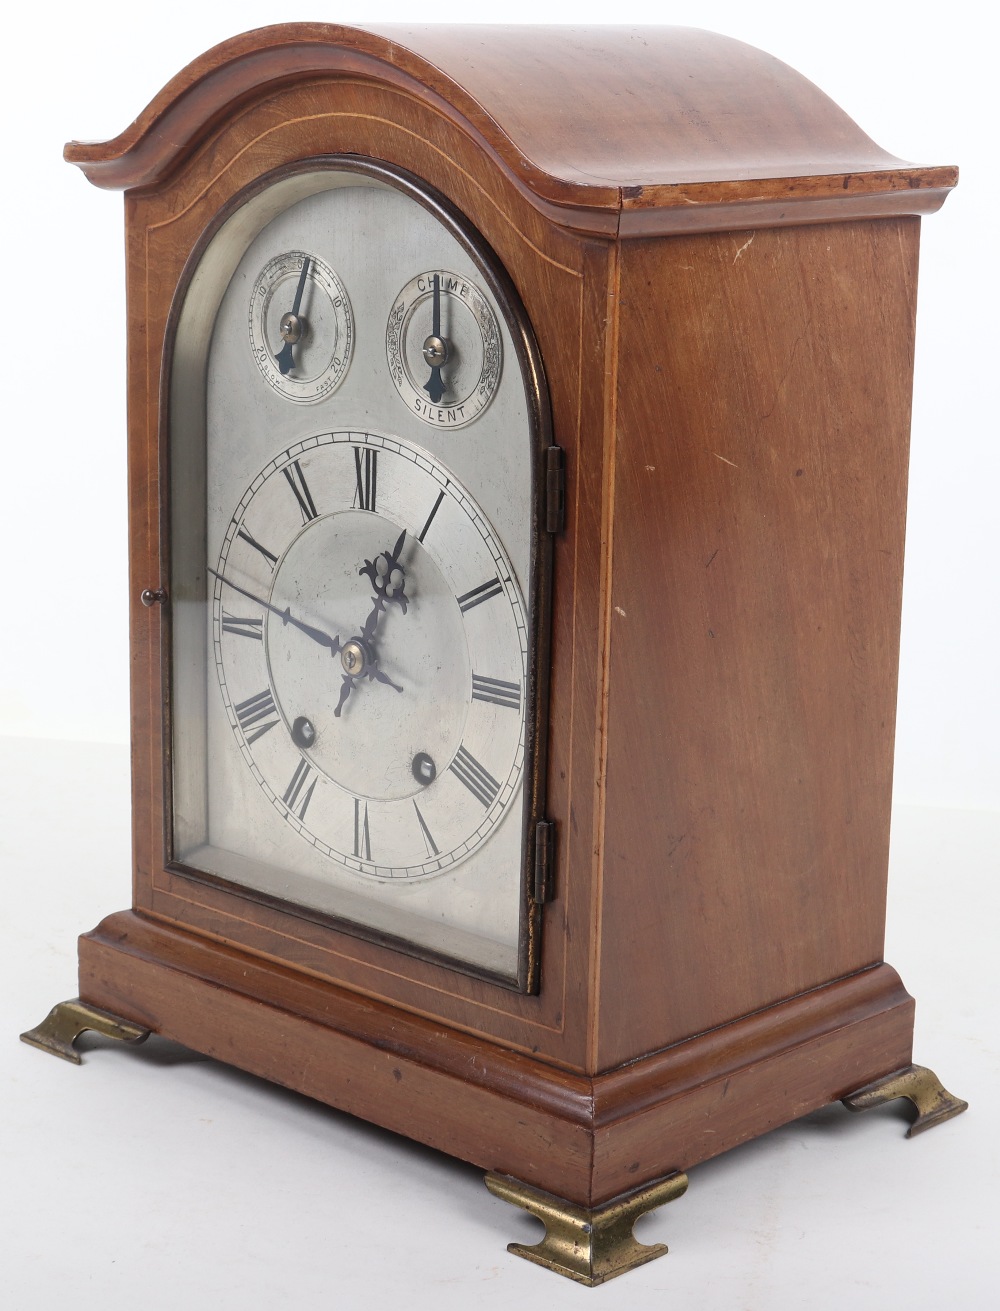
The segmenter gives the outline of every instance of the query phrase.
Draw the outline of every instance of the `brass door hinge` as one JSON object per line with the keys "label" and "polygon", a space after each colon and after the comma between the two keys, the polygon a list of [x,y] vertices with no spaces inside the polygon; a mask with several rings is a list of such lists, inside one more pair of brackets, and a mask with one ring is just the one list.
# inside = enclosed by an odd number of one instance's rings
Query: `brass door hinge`
{"label": "brass door hinge", "polygon": [[543,820],[538,822],[536,826],[533,899],[536,904],[543,904],[551,899],[554,893],[555,841],[555,823]]}
{"label": "brass door hinge", "polygon": [[563,530],[565,515],[565,471],[564,450],[559,446],[553,445],[547,448],[546,457],[546,531],[555,535]]}

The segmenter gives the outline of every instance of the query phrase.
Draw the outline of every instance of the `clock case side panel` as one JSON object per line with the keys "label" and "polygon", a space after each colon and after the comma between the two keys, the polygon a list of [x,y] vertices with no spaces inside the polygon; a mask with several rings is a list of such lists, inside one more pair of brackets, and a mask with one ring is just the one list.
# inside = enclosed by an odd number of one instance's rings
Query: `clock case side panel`
{"label": "clock case side panel", "polygon": [[605,1069],[877,965],[883,950],[914,331],[919,219],[885,220],[623,243],[611,620],[599,1052]]}
{"label": "clock case side panel", "polygon": [[[294,964],[306,972],[525,1051],[538,1053],[568,1068],[584,1068],[590,997],[592,839],[599,557],[603,446],[593,439],[604,429],[608,243],[577,239],[540,218],[451,126],[397,90],[355,81],[284,88],[249,107],[210,137],[188,163],[155,187],[125,194],[130,314],[129,363],[133,650],[134,907],[139,913],[184,925],[195,933]],[[235,193],[257,177],[255,142],[267,141],[267,162],[294,163],[338,148],[409,166],[467,216],[510,272],[536,332],[548,372],[555,435],[567,453],[566,525],[554,543],[559,603],[552,633],[548,812],[557,820],[556,866],[540,962],[542,990],[535,998],[411,957],[402,971],[399,953],[300,919],[292,936],[276,927],[275,911],[168,871],[163,858],[165,821],[163,780],[170,763],[163,725],[168,696],[165,607],[138,604],[141,589],[166,582],[167,525],[160,523],[159,372],[168,311],[184,265],[202,232]],[[587,459],[580,460],[581,441],[589,444]]]}

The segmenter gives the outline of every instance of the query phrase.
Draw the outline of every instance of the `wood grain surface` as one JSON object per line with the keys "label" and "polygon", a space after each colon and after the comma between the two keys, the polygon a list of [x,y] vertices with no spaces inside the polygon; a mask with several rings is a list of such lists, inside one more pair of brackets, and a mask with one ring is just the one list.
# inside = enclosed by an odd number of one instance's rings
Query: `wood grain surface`
{"label": "wood grain surface", "polygon": [[[628,958],[641,1008],[615,989],[601,999],[598,1069],[720,1024],[740,1006],[753,1010],[881,960],[889,831],[916,282],[917,219],[627,243],[622,252],[608,694],[607,811],[602,880],[602,979]],[[706,944],[725,969],[705,969]]]}

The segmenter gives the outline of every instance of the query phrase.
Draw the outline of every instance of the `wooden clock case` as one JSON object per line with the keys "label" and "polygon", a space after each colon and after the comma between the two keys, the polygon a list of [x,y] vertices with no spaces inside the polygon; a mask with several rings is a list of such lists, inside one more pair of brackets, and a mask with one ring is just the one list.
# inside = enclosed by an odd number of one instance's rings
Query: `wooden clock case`
{"label": "wooden clock case", "polygon": [[[591,1211],[910,1066],[914,1001],[882,958],[919,224],[957,181],[955,168],[915,168],[882,152],[817,88],[771,57],[735,41],[689,29],[384,28],[291,24],[256,31],[220,45],[182,71],[117,140],[65,150],[97,186],[124,189],[127,243],[134,861],[134,904],[79,940],[82,1002]],[[555,544],[547,793],[557,852],[542,917],[540,987],[534,996],[408,956],[186,876],[169,862],[169,594],[162,371],[172,302],[194,248],[235,194],[265,172],[312,157],[348,153],[379,159],[421,177],[468,217],[505,266],[524,304],[544,361],[555,439],[565,452],[565,525]]]}

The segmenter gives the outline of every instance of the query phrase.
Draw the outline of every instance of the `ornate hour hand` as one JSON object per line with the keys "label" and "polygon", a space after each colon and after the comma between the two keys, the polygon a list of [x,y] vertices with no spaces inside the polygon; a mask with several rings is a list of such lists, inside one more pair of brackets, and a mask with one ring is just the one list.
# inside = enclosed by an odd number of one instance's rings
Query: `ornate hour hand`
{"label": "ornate hour hand", "polygon": [[433,277],[432,322],[432,333],[424,342],[422,352],[425,361],[431,368],[431,374],[424,388],[433,404],[437,405],[443,397],[446,389],[441,376],[441,367],[447,362],[449,354],[448,342],[441,337],[441,294],[439,274],[435,273]]}
{"label": "ornate hour hand", "polygon": [[363,635],[371,625],[368,641],[373,634],[378,615],[382,613],[387,603],[397,604],[405,614],[408,602],[405,593],[405,572],[399,559],[406,535],[404,529],[393,548],[377,556],[374,561],[366,560],[364,565],[359,571],[359,576],[368,576],[376,593],[373,599],[375,606],[363,630]]}
{"label": "ornate hour hand", "polygon": [[373,607],[357,639],[353,639],[343,647],[341,659],[345,671],[340,697],[334,713],[338,718],[351,692],[362,677],[388,685],[398,692],[404,690],[379,669],[372,649],[379,618],[389,604],[397,604],[405,614],[408,602],[405,593],[405,573],[399,558],[407,534],[403,529],[393,549],[377,556],[374,561],[366,560],[358,575],[370,578],[376,594],[373,598]]}
{"label": "ornate hour hand", "polygon": [[305,255],[290,312],[282,316],[279,327],[280,333],[284,344],[275,356],[280,374],[284,376],[290,372],[294,364],[293,347],[301,339],[305,325],[299,314],[302,297],[312,258]]}
{"label": "ornate hour hand", "polygon": [[208,572],[231,588],[279,617],[284,625],[290,624],[304,633],[319,644],[328,647],[333,655],[341,651],[341,643],[338,636],[329,634],[291,615],[289,606],[282,609],[274,605],[265,599],[246,589],[209,567]]}
{"label": "ornate hour hand", "polygon": [[394,683],[383,671],[379,670],[375,661],[359,643],[353,642],[344,647],[344,653],[347,657],[351,647],[356,647],[358,651],[357,659],[358,673],[345,673],[338,703],[334,711],[335,717],[340,717],[344,705],[360,677],[366,677],[371,681],[378,681],[391,687],[398,692],[403,692],[402,687]]}

